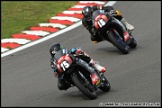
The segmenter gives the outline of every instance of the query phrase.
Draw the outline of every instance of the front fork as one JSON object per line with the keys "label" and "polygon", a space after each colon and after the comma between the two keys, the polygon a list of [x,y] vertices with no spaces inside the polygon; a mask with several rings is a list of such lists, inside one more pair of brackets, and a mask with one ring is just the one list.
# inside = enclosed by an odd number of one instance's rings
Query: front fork
{"label": "front fork", "polygon": [[130,37],[131,33],[131,32],[126,29],[126,27],[122,24],[123,23],[118,20],[118,19],[114,18],[111,23],[114,25],[117,30],[118,28],[117,32],[116,32],[117,34],[119,29],[119,32],[121,29],[121,32],[119,34],[123,37],[123,41],[128,45],[131,41],[131,35]]}
{"label": "front fork", "polygon": [[[81,77],[81,78],[84,82],[84,86],[87,87],[92,93],[94,90],[94,88],[92,84],[90,84],[90,83],[84,75],[79,71],[78,73]],[[95,88],[95,90],[96,90],[96,89]]]}

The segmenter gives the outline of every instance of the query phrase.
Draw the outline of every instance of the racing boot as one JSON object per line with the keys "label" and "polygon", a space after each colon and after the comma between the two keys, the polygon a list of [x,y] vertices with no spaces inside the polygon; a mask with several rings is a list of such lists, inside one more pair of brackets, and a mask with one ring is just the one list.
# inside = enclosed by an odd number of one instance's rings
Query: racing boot
{"label": "racing boot", "polygon": [[102,73],[104,73],[106,70],[106,68],[100,65],[98,61],[93,61],[95,60],[91,59],[90,64],[92,64],[92,68],[93,67],[98,71]]}
{"label": "racing boot", "polygon": [[97,32],[97,35],[92,35],[90,36],[92,43],[96,44],[97,43],[101,42],[103,40],[98,34]]}
{"label": "racing boot", "polygon": [[123,18],[122,17],[121,21],[126,27],[129,31],[130,31],[134,30],[134,26],[130,24]]}

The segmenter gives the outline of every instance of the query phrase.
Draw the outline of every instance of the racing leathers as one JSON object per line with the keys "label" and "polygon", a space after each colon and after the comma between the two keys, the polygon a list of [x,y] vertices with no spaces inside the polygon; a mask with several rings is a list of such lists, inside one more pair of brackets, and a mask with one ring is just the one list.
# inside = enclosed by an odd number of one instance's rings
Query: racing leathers
{"label": "racing leathers", "polygon": [[[126,21],[125,19],[118,10],[113,10],[115,9],[111,6],[104,6],[94,5],[96,6],[92,6],[93,10],[93,11],[98,10],[106,10],[104,11],[109,13],[109,14],[117,19],[123,23],[128,30],[132,31],[134,29],[133,25],[132,25],[127,22]],[[99,35],[98,37],[98,32],[96,32],[96,31],[92,26],[92,20],[87,21],[85,17],[82,18],[82,23],[84,27],[88,30],[91,35],[91,39],[93,43],[97,43],[103,40]]]}
{"label": "racing leathers", "polygon": [[[79,48],[72,48],[71,50],[70,48],[69,54],[74,54],[75,56],[79,56],[80,58],[86,62],[95,69],[102,73],[106,71],[106,68],[101,66],[100,65],[100,64],[96,62],[92,59],[91,59],[89,55],[81,49]],[[53,56],[52,58],[51,56],[50,62],[51,68],[52,68],[54,72],[54,76],[58,78],[58,86],[59,90],[67,90],[70,86],[71,88],[71,84],[66,81],[63,76],[64,75],[59,74],[59,73],[56,67],[56,61]]]}

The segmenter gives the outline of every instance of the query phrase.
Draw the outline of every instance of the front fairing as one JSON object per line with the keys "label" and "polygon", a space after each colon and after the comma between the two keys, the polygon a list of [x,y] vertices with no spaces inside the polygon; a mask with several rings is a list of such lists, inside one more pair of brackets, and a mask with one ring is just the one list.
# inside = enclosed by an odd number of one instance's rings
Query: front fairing
{"label": "front fairing", "polygon": [[107,26],[108,22],[110,22],[111,17],[108,13],[103,10],[97,10],[93,12],[92,17],[92,25],[95,29],[99,31],[99,30],[103,29]]}
{"label": "front fairing", "polygon": [[92,26],[95,26],[95,18],[100,14],[104,14],[104,9],[103,11],[101,10],[97,10],[93,12],[92,15]]}

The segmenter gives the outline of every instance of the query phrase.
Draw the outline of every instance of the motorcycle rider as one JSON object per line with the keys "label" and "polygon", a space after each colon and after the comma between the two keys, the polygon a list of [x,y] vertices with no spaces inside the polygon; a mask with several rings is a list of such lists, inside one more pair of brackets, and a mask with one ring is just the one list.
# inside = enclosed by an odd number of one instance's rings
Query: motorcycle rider
{"label": "motorcycle rider", "polygon": [[[62,45],[59,44],[61,43],[54,43],[50,46],[50,50],[49,51],[51,56],[50,61],[50,65],[54,72],[54,76],[58,78],[58,86],[59,90],[67,90],[70,86],[71,88],[71,84],[66,81],[65,80],[61,74],[59,74],[59,72],[56,67],[56,61],[54,57],[57,51],[60,51],[58,50],[63,49]],[[71,48],[68,52],[68,53],[73,54],[76,56],[78,56],[83,60],[86,62],[95,69],[102,73],[104,73],[106,70],[106,68],[99,65],[99,63],[98,63],[92,59],[90,57],[88,54],[79,48]]]}
{"label": "motorcycle rider", "polygon": [[82,22],[83,26],[89,31],[91,35],[91,39],[93,43],[96,43],[102,41],[102,37],[101,39],[100,36],[96,36],[98,35],[94,28],[92,26],[92,18],[91,18],[93,11],[98,10],[105,10],[105,12],[109,12],[109,14],[117,19],[123,23],[128,30],[132,31],[134,28],[134,26],[128,23],[118,10],[113,10],[115,9],[111,6],[104,6],[100,5],[96,5],[94,6],[85,6],[82,10],[82,16],[83,14]]}

